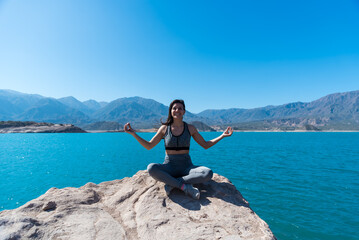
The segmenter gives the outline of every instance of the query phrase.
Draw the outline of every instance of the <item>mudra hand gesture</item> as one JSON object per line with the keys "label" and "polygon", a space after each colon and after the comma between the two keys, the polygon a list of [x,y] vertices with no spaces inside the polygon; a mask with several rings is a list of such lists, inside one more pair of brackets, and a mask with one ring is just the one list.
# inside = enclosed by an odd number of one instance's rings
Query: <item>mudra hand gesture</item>
{"label": "mudra hand gesture", "polygon": [[125,132],[130,134],[135,132],[133,128],[131,127],[130,123],[126,123],[124,126],[124,130]]}
{"label": "mudra hand gesture", "polygon": [[232,135],[233,133],[233,129],[231,127],[227,127],[227,129],[223,132],[222,136],[223,134],[223,137],[228,137]]}

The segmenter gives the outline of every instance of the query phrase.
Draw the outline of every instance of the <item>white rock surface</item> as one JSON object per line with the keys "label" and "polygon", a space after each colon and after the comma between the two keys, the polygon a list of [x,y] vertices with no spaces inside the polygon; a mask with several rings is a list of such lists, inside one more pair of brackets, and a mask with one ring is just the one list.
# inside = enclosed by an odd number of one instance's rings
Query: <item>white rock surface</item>
{"label": "white rock surface", "polygon": [[82,130],[82,129],[71,124],[61,124],[41,123],[33,123],[35,124],[24,126],[8,127],[4,128],[0,128],[0,133],[84,133],[87,131]]}
{"label": "white rock surface", "polygon": [[201,189],[201,200],[196,200],[184,195],[180,190],[174,190],[168,198],[165,193],[162,183],[151,178],[146,171],[140,171],[132,177],[98,184],[89,183],[79,188],[50,189],[43,195],[14,210],[5,210],[0,213],[0,239],[75,239],[98,239],[115,240],[128,239],[155,240],[169,239],[208,240],[213,239],[234,240],[261,239],[265,240],[276,239],[266,223],[255,214],[249,207],[248,203],[234,186],[225,177],[215,174],[212,181],[197,186]]}

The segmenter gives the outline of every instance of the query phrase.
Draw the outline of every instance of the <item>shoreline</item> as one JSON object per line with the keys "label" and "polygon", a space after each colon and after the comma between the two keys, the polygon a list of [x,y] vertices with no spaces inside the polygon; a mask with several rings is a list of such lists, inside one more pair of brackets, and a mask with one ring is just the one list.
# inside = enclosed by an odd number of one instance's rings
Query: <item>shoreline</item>
{"label": "shoreline", "polygon": [[[242,133],[354,133],[359,132],[359,130],[328,130],[318,131],[296,130],[286,131],[280,130],[233,130],[233,132]],[[69,131],[71,132],[61,131],[51,131],[47,130],[37,131],[33,129],[31,130],[21,130],[17,129],[14,131],[0,131],[0,135],[3,134],[13,134],[34,133],[124,133],[124,131],[108,130],[86,130],[83,132]],[[141,129],[136,131],[138,133],[155,133],[158,131],[153,130]],[[207,132],[212,132],[221,133],[224,131],[198,131],[202,133]]]}
{"label": "shoreline", "polygon": [[[30,121],[0,121],[0,134],[11,133],[113,133],[124,132],[123,128],[119,128],[115,130],[86,130],[71,124],[48,123],[44,122],[39,123]],[[359,132],[359,130],[346,130],[332,129],[304,128],[300,127],[296,128],[292,126],[287,128],[285,127],[281,128],[277,127],[260,129],[254,129],[256,128],[248,129],[235,127],[234,132]],[[215,126],[204,128],[201,126],[197,126],[198,132],[216,132],[221,133],[225,130],[220,128],[224,126]],[[158,128],[153,127],[151,128],[143,128],[133,129],[137,132],[142,133],[149,132],[154,133],[158,131]],[[111,128],[111,126],[102,126],[105,128]]]}
{"label": "shoreline", "polygon": [[[320,131],[300,130],[290,130],[286,131],[282,130],[233,130],[233,132],[280,132],[297,133],[301,133],[318,132],[316,133],[325,132],[359,132],[359,130],[324,130]],[[120,133],[120,132],[124,133],[123,129],[118,131],[114,130],[85,130],[89,133]],[[158,132],[156,131],[158,130],[150,129],[139,129],[135,131],[141,133],[147,132],[154,133]],[[201,132],[214,132],[221,133],[224,131],[198,131]]]}

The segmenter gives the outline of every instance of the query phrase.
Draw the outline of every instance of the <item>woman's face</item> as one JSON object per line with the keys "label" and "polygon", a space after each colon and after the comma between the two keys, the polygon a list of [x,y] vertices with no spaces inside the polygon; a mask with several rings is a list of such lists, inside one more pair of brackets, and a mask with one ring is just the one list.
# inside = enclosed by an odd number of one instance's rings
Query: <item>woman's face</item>
{"label": "woman's face", "polygon": [[184,114],[185,114],[184,106],[180,103],[176,103],[172,106],[171,113],[172,117],[175,119],[182,119]]}

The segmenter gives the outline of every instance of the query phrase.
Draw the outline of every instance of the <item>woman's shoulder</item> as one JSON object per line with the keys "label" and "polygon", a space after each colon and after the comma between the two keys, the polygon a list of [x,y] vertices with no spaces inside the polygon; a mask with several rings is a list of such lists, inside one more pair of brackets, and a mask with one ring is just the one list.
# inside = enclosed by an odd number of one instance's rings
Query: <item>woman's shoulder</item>
{"label": "woman's shoulder", "polygon": [[167,129],[167,125],[164,124],[163,126],[162,124],[158,130],[158,132],[160,132],[163,136],[165,134]]}
{"label": "woman's shoulder", "polygon": [[191,135],[192,135],[197,132],[197,129],[194,125],[186,123],[188,127],[188,131],[189,130]]}

